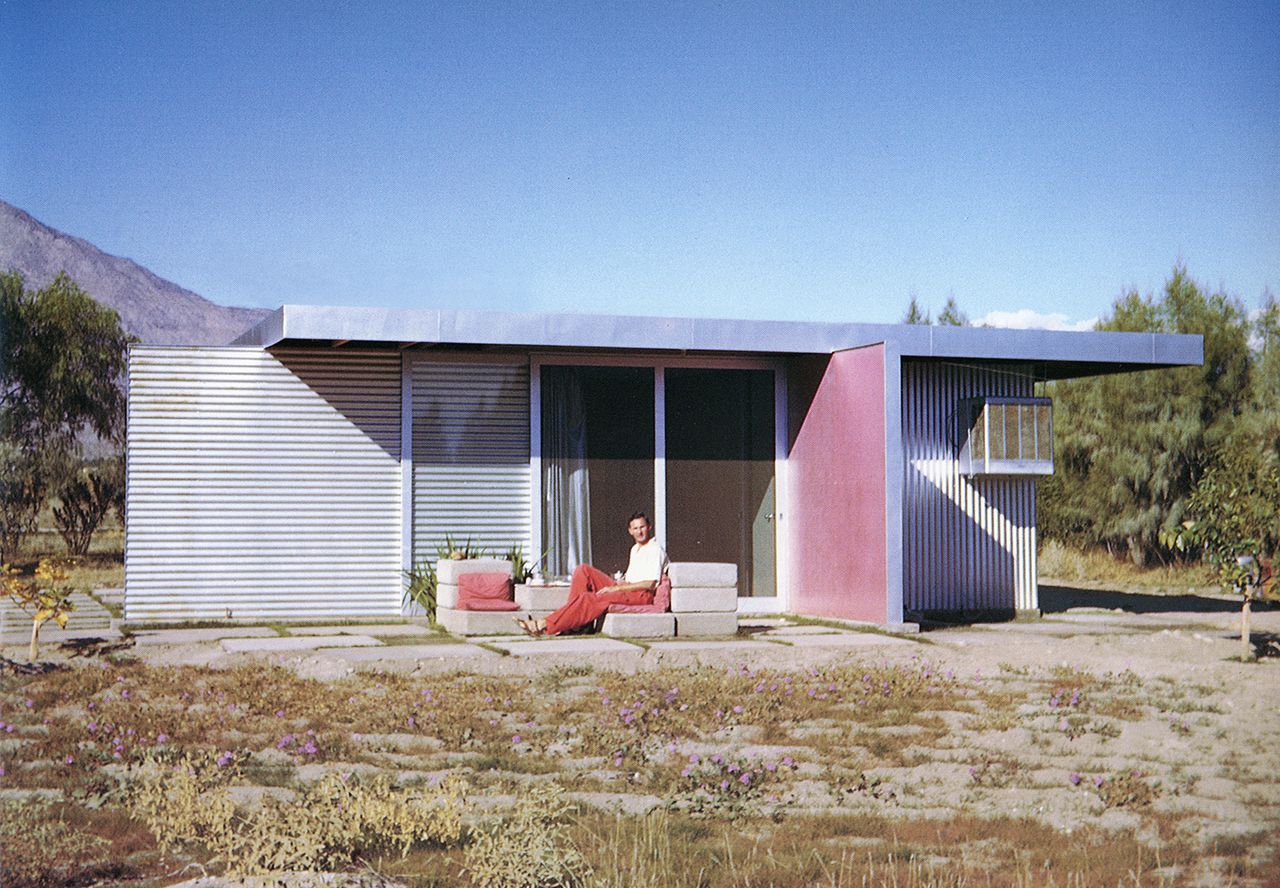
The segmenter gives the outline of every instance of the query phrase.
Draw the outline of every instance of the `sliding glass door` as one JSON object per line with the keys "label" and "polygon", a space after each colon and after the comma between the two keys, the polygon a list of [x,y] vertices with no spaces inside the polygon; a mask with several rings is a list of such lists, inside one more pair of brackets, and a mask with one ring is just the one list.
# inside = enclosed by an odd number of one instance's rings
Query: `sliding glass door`
{"label": "sliding glass door", "polygon": [[541,371],[542,519],[545,572],[552,576],[567,576],[578,563],[590,563],[610,573],[626,568],[631,541],[626,532],[629,516],[638,510],[654,516],[655,449],[654,372],[651,367],[579,366],[544,365]]}
{"label": "sliding glass door", "polygon": [[665,428],[667,547],[671,560],[737,563],[740,597],[776,597],[775,541],[776,511],[774,377],[772,370],[668,368],[665,372]]}
{"label": "sliding glass door", "polygon": [[539,470],[541,547],[546,574],[564,576],[583,561],[610,572],[625,567],[631,542],[626,533],[627,517],[639,510],[655,519],[657,535],[674,561],[730,562],[738,566],[739,596],[777,601],[777,431],[776,370],[768,366],[699,367],[656,359],[644,366],[536,361],[540,410],[535,419],[539,448],[534,458]]}

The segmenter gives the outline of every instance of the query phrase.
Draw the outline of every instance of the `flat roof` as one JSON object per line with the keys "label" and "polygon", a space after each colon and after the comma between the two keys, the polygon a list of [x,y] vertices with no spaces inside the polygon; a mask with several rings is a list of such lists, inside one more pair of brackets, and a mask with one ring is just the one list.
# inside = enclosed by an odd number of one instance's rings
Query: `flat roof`
{"label": "flat roof", "polygon": [[1189,334],[1082,332],[894,324],[832,323],[629,316],[283,305],[231,344],[270,347],[294,345],[393,345],[400,348],[445,346],[508,347],[776,355],[824,354],[881,343],[893,346],[903,358],[1032,363],[1041,368],[1037,375],[1048,379],[1203,363],[1203,337]]}

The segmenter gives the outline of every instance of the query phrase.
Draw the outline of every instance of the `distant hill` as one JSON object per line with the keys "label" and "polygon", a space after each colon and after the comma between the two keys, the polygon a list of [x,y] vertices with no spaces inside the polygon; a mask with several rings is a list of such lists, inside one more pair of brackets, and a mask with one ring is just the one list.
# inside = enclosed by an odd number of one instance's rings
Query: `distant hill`
{"label": "distant hill", "polygon": [[20,209],[0,200],[0,271],[16,270],[22,274],[28,287],[40,288],[64,269],[79,287],[101,304],[117,310],[123,328],[147,344],[226,345],[268,314],[268,310],[221,306],[156,275],[131,260],[106,254],[85,240],[62,233],[39,222]]}

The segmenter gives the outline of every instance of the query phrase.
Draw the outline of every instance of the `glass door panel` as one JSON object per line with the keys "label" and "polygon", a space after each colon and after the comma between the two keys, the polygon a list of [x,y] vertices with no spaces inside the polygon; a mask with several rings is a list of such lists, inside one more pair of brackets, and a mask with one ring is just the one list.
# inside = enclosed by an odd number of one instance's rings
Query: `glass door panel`
{"label": "glass door panel", "polygon": [[774,373],[770,370],[670,368],[665,371],[665,407],[667,548],[673,561],[733,562],[739,566],[739,597],[776,597],[776,521]]}
{"label": "glass door panel", "polygon": [[626,532],[629,515],[640,510],[654,517],[654,462],[655,458],[654,369],[646,367],[575,366],[542,365],[541,371],[543,528],[544,570],[549,575],[568,575],[578,563],[590,563],[610,573],[627,567],[631,542]]}

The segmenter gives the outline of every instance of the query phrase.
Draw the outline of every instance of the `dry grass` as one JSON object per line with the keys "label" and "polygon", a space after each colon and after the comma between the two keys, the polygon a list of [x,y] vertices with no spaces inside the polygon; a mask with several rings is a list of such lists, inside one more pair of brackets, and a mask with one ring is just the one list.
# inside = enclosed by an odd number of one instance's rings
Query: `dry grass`
{"label": "dry grass", "polygon": [[[582,803],[542,851],[543,872],[577,858],[593,870],[587,886],[1050,885],[1180,884],[1224,873],[1240,884],[1259,884],[1276,851],[1275,777],[1233,769],[1260,801],[1256,838],[1233,841],[1229,822],[1210,830],[1178,801],[1189,782],[1164,763],[1158,747],[1142,760],[1115,759],[1097,725],[1158,726],[1173,741],[1218,744],[1219,721],[1168,728],[1169,712],[1184,705],[1205,706],[1200,690],[1078,670],[1017,670],[976,682],[941,672],[922,659],[906,665],[851,663],[807,671],[669,668],[633,675],[571,667],[535,677],[454,675],[423,677],[364,674],[333,682],[311,681],[279,667],[155,668],[121,659],[33,677],[0,677],[0,787],[14,799],[49,793],[54,801],[21,807],[19,833],[40,837],[48,853],[8,857],[2,884],[71,884],[88,879],[147,880],[194,862],[218,867],[211,848],[189,841],[165,857],[128,802],[143,773],[195,756],[240,799],[267,792],[306,794],[326,774],[392,778],[402,786],[425,786],[446,775],[470,785],[468,823],[506,816],[512,798],[536,786],[634,801],[644,813],[621,814]],[[406,857],[370,850],[370,864],[413,885],[466,884],[468,837],[454,848],[412,844]],[[1039,798],[1044,817],[1026,811],[1027,798]],[[1123,818],[1103,826],[1103,812]]]}
{"label": "dry grass", "polygon": [[1184,589],[1217,586],[1216,574],[1208,567],[1201,565],[1172,564],[1138,567],[1126,556],[1117,557],[1101,549],[1082,550],[1051,540],[1044,540],[1040,546],[1037,558],[1037,571],[1042,580],[1059,580],[1151,588]]}

